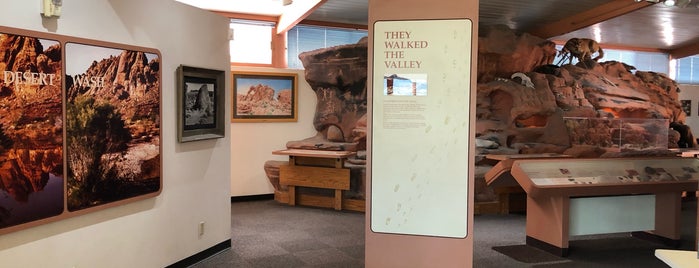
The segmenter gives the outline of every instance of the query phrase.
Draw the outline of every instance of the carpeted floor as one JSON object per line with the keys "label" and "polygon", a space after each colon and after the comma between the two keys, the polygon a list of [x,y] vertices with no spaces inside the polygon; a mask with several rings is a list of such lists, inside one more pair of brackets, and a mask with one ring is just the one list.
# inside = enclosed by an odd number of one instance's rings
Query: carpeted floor
{"label": "carpeted floor", "polygon": [[[196,268],[223,267],[270,267],[274,268],[307,267],[326,267],[330,268],[355,267],[364,267],[364,214],[353,212],[339,212],[329,209],[302,207],[290,207],[271,200],[263,201],[234,202],[231,209],[232,225],[232,248],[192,266]],[[511,215],[478,215],[474,217],[474,267],[495,267],[500,268],[539,267],[544,268],[569,267],[668,267],[654,256],[654,249],[668,247],[635,238],[627,234],[617,234],[573,237],[570,242],[570,254],[565,257],[558,257],[525,245],[525,215],[509,214]],[[679,249],[694,250],[696,223],[696,201],[683,202],[682,217],[682,242]]]}

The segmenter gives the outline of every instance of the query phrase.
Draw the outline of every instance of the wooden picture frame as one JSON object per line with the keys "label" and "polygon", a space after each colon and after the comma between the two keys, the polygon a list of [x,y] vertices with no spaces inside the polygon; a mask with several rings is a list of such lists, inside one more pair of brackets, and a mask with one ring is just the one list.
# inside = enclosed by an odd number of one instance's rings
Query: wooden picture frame
{"label": "wooden picture frame", "polygon": [[225,71],[200,68],[180,65],[177,70],[178,86],[177,84],[178,138],[178,142],[188,142],[201,140],[221,138],[225,137],[225,99],[224,95],[225,85]]}
{"label": "wooden picture frame", "polygon": [[232,122],[296,122],[298,118],[297,105],[297,95],[298,75],[295,73],[278,73],[234,72],[232,75]]}

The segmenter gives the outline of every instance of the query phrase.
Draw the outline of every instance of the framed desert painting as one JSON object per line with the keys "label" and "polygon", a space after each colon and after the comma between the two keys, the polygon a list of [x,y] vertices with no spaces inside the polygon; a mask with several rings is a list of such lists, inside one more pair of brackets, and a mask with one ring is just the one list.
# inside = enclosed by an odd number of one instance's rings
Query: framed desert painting
{"label": "framed desert painting", "polygon": [[246,73],[232,72],[232,106],[232,122],[293,122],[297,121],[297,74],[289,73]]}
{"label": "framed desert painting", "polygon": [[214,70],[181,65],[177,70],[178,84],[177,92],[178,104],[178,138],[179,142],[186,142],[225,137],[225,132],[224,122],[225,115],[224,108],[225,72],[220,70]]}

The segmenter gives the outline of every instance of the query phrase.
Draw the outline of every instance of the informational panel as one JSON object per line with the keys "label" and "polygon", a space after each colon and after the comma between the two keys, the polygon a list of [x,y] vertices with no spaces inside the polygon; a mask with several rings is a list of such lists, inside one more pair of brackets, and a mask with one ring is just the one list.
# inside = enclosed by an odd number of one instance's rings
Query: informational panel
{"label": "informational panel", "polygon": [[468,207],[469,144],[471,135],[469,131],[472,39],[472,22],[467,19],[440,20],[379,21],[374,24],[373,97],[372,133],[371,228],[373,232],[460,238],[467,237]]}

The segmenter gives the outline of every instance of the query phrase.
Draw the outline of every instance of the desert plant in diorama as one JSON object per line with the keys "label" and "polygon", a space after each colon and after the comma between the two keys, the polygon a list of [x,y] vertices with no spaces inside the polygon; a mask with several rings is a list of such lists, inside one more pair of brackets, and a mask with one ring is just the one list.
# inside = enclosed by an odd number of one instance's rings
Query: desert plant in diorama
{"label": "desert plant in diorama", "polygon": [[116,165],[120,152],[124,152],[127,147],[127,143],[131,140],[131,136],[115,106],[107,102],[99,102],[89,96],[78,96],[71,105],[67,105],[66,115],[66,130],[68,153],[68,205],[71,210],[83,208],[114,200],[121,196],[121,187],[128,178],[120,178]]}

